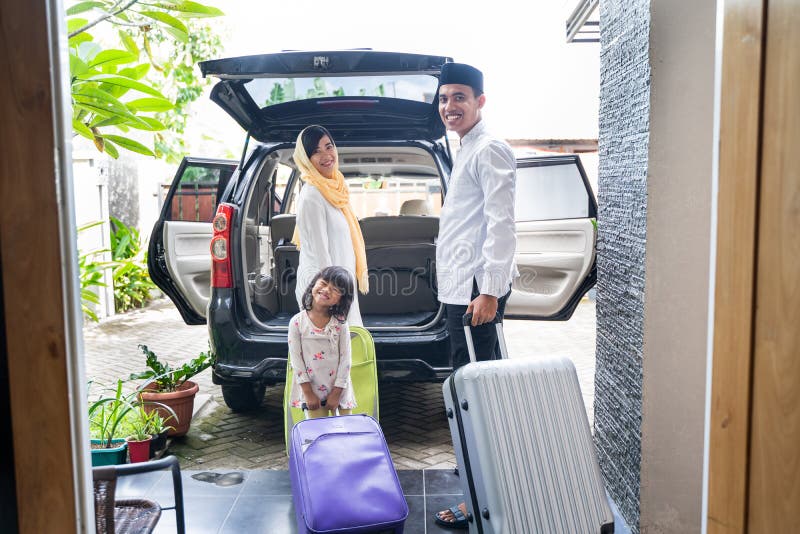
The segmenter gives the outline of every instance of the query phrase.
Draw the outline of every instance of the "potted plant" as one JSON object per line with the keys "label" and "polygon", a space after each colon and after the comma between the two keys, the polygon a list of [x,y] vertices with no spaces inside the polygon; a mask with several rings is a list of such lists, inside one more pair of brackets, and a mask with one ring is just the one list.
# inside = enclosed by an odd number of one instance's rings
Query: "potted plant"
{"label": "potted plant", "polygon": [[[159,410],[151,410],[149,416],[147,432],[152,436],[150,443],[150,458],[154,458],[162,451],[167,448],[167,437],[168,431],[173,429],[173,426],[167,425]],[[161,405],[166,410],[170,412],[174,419],[177,420],[177,418],[169,406]]]}
{"label": "potted plant", "polygon": [[[165,422],[172,426],[167,435],[171,437],[183,436],[188,432],[193,411],[194,398],[199,388],[197,384],[189,379],[211,366],[213,360],[211,352],[202,352],[195,358],[179,366],[174,368],[168,363],[160,361],[157,355],[145,345],[139,344],[139,348],[146,357],[147,371],[131,374],[130,379],[144,379],[148,381],[139,391],[139,398],[145,405],[146,411],[158,410]],[[162,405],[168,406],[172,411],[166,411]]]}
{"label": "potted plant", "polygon": [[127,451],[127,444],[124,438],[128,415],[133,408],[129,395],[123,395],[122,390],[123,382],[120,378],[112,396],[102,396],[90,404],[88,411],[90,433],[92,437],[91,442],[92,466],[121,464],[125,462]]}
{"label": "potted plant", "polygon": [[159,413],[155,411],[148,413],[142,404],[137,404],[130,413],[132,415],[130,423],[131,433],[126,439],[131,463],[143,462],[149,460],[152,436],[149,432],[151,417]]}

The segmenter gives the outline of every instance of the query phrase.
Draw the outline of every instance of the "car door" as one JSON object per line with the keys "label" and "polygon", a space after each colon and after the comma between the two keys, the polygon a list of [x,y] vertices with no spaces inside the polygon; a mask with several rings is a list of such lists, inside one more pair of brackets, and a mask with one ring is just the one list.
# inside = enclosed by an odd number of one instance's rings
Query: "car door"
{"label": "car door", "polygon": [[517,244],[515,257],[519,274],[512,284],[512,293],[508,300],[505,313],[506,317],[546,320],[569,320],[583,295],[596,283],[595,255],[597,203],[578,154],[549,156],[518,159],[515,210]]}
{"label": "car door", "polygon": [[209,247],[213,232],[212,223],[220,197],[227,187],[237,167],[237,161],[196,158],[187,157],[183,159],[164,198],[159,219],[153,227],[148,250],[148,268],[152,280],[175,304],[187,324],[204,324],[210,292],[211,259]]}

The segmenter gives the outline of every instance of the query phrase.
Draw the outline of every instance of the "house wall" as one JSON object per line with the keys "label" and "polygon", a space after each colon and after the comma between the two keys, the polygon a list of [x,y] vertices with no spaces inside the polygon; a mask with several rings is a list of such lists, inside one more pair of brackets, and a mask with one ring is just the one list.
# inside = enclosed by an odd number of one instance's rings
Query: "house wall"
{"label": "house wall", "polygon": [[137,157],[130,157],[124,153],[119,159],[107,159],[104,165],[104,170],[107,176],[108,190],[109,215],[119,219],[128,226],[139,227],[139,169]]}
{"label": "house wall", "polygon": [[601,73],[597,319],[597,354],[595,406],[595,436],[602,469],[611,494],[632,530],[642,532],[698,532],[701,520],[705,381],[713,124],[715,3],[699,3],[681,0],[601,2]]}
{"label": "house wall", "polygon": [[[72,154],[72,166],[76,225],[80,227],[96,221],[104,221],[103,225],[83,230],[77,234],[78,249],[82,253],[95,250],[105,250],[110,248],[110,216],[118,218],[127,224],[131,224],[139,229],[142,245],[146,247],[154,225],[159,216],[161,206],[160,189],[164,195],[178,166],[144,156],[132,156],[124,152],[118,160],[113,160],[97,151],[92,144],[75,137]],[[104,275],[105,287],[92,287],[100,299],[100,304],[92,306],[99,319],[104,319],[115,314],[114,291],[111,271],[107,270]],[[104,252],[93,257],[97,261],[111,262],[111,252]]]}
{"label": "house wall", "polygon": [[[104,224],[84,229],[77,233],[77,241],[79,253],[86,254],[91,251],[110,250],[110,240],[108,219],[109,209],[107,175],[102,169],[104,157],[92,148],[91,150],[73,150],[72,159],[73,184],[76,224],[78,228],[97,221],[104,221]],[[100,320],[115,314],[114,304],[113,281],[110,270],[105,270],[103,277],[104,286],[96,286],[89,288],[99,295],[99,305],[89,304]],[[87,258],[88,261],[107,262],[111,261],[111,252],[102,252]]]}
{"label": "house wall", "polygon": [[594,433],[601,467],[610,494],[628,524],[635,529],[639,519],[641,444],[642,376],[647,198],[647,177],[650,107],[650,70],[648,49],[650,25],[649,0],[608,0],[600,3],[601,37],[601,75],[599,129],[597,281],[597,344],[596,357]]}
{"label": "house wall", "polygon": [[643,369],[642,444],[640,528],[642,532],[699,532],[701,523],[705,391],[708,318],[708,295],[713,134],[715,33],[716,2],[698,2],[691,0],[659,0],[651,2],[650,47],[651,80],[650,125],[647,189],[647,222]]}

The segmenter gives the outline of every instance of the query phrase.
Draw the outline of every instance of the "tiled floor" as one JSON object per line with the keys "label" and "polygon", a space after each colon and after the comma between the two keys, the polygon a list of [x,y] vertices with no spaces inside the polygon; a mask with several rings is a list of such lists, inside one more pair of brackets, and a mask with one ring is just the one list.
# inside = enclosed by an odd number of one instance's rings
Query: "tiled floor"
{"label": "tiled floor", "polygon": [[[251,534],[296,534],[294,510],[292,503],[290,478],[288,471],[266,470],[238,471],[197,471],[183,470],[182,475],[187,533],[194,534],[216,533]],[[405,534],[427,534],[445,532],[460,532],[438,527],[432,517],[434,511],[447,508],[459,502],[462,495],[458,477],[450,470],[428,469],[424,470],[399,470],[398,474],[410,511],[404,530]],[[170,474],[165,471],[124,477],[119,482],[117,498],[146,497],[157,501],[163,506],[171,506],[174,502]],[[158,534],[175,532],[175,512],[164,511],[155,531]],[[629,533],[614,509],[617,534]]]}
{"label": "tiled floor", "polygon": [[[219,533],[248,534],[252,533],[291,534],[297,532],[288,471],[265,470],[251,471],[234,471],[244,476],[240,484],[226,485],[197,480],[197,474],[202,478],[211,478],[201,473],[233,473],[229,471],[193,471],[183,470],[182,474],[187,532],[192,534]],[[422,534],[434,532],[454,532],[436,526],[431,516],[431,511],[448,507],[458,502],[461,496],[458,479],[451,470],[399,470],[398,474],[410,511],[404,532],[408,534]],[[170,506],[174,503],[171,480],[168,471],[123,477],[119,482],[117,498],[146,497],[157,501],[163,506]],[[175,511],[164,511],[155,531],[157,533],[175,533]]]}

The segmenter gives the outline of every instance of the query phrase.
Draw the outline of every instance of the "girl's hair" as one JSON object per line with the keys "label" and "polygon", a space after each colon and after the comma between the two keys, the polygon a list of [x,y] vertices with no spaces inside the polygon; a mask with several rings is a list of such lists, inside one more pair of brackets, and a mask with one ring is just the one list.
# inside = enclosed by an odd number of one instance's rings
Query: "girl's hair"
{"label": "girl's hair", "polygon": [[317,281],[321,279],[334,287],[340,291],[341,295],[339,302],[335,305],[330,307],[328,311],[329,315],[333,316],[342,321],[345,321],[354,298],[354,286],[353,279],[349,272],[342,267],[336,266],[331,266],[323,269],[311,280],[302,297],[302,302],[304,310],[311,310],[313,303],[313,297],[312,290]]}
{"label": "girl's hair", "polygon": [[335,145],[333,138],[328,130],[322,126],[318,125],[312,125],[307,127],[302,131],[301,140],[304,149],[308,158],[310,159],[315,150],[318,146],[320,141],[324,136],[328,136],[332,143]]}

